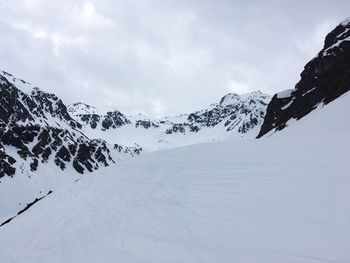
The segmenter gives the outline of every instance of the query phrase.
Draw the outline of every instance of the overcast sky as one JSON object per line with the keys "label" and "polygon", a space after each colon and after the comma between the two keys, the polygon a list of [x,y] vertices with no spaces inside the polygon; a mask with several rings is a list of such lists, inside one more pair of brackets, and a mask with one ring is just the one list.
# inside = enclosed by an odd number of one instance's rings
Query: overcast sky
{"label": "overcast sky", "polygon": [[0,68],[26,80],[46,91],[54,92],[68,104],[79,101],[93,105],[101,109],[118,109],[129,114],[141,112],[155,116],[188,112],[203,108],[218,100],[228,92],[243,93],[256,90],[271,94],[278,91],[294,87],[304,66],[322,47],[325,35],[350,14],[350,1],[326,1],[318,0],[302,1],[198,0],[88,0],[0,0]]}

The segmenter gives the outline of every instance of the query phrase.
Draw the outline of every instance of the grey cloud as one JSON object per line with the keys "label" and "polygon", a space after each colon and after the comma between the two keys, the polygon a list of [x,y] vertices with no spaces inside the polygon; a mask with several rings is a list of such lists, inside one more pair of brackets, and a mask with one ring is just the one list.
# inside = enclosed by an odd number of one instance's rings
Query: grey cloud
{"label": "grey cloud", "polygon": [[68,103],[82,101],[104,109],[117,108],[127,113],[144,112],[151,115],[175,114],[199,109],[216,101],[227,92],[246,92],[258,89],[269,94],[294,86],[305,63],[315,55],[322,46],[325,34],[347,16],[350,5],[347,1],[233,1],[192,0],[164,1],[156,0],[144,1],[80,0],[74,1],[62,0],[57,5],[47,0],[13,0],[0,2],[0,33],[2,37],[0,44],[0,67],[36,84],[47,91],[54,92]]}

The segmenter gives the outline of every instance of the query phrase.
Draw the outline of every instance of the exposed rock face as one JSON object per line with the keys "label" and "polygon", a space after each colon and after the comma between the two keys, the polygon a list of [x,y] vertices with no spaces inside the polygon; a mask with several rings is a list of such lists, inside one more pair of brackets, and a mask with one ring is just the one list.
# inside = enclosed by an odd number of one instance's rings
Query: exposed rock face
{"label": "exposed rock face", "polygon": [[[23,162],[27,164],[30,171],[36,171],[41,164],[51,162],[63,170],[70,166],[74,167],[77,172],[82,173],[86,170],[90,172],[102,166],[107,166],[114,161],[110,154],[110,149],[106,142],[101,139],[91,139],[85,136],[80,129],[82,125],[71,117],[67,110],[67,108],[59,98],[53,94],[46,93],[26,82],[16,78],[8,73],[0,71],[0,178],[5,175],[12,176],[16,173],[18,158]],[[110,126],[117,125],[119,119],[114,113],[108,116],[111,120]],[[11,155],[6,149],[11,149]],[[113,145],[109,147],[114,151]],[[15,154],[12,153],[15,148]]]}
{"label": "exposed rock face", "polygon": [[16,170],[13,166],[13,165],[16,161],[14,158],[6,154],[5,150],[2,144],[0,144],[0,177],[7,175],[8,176],[12,176],[15,174]]}
{"label": "exposed rock face", "polygon": [[312,111],[320,104],[327,104],[334,100],[343,94],[350,90],[350,19],[347,19],[336,27],[335,29],[326,36],[324,47],[313,60],[307,63],[301,75],[301,80],[296,84],[295,89],[282,92],[274,95],[268,106],[264,122],[259,133],[258,138],[272,130],[281,130],[286,127],[286,123],[291,119],[300,119]]}
{"label": "exposed rock face", "polygon": [[[0,72],[0,124],[10,126],[19,124],[17,122],[24,123],[35,122],[43,125],[48,124],[50,118],[59,120],[64,122],[72,128],[81,128],[81,124],[72,119],[67,111],[67,107],[63,103],[56,95],[52,94],[46,93],[35,87],[31,87],[30,83],[14,78],[11,74],[4,72]],[[26,93],[17,88],[17,84],[19,82],[30,90]]]}
{"label": "exposed rock face", "polygon": [[109,112],[100,115],[96,113],[95,107],[79,102],[80,103],[75,103],[68,106],[68,111],[74,116],[81,122],[85,125],[87,125],[94,129],[100,124],[101,125],[101,129],[105,130],[118,128],[124,125],[131,123],[126,116],[117,110]]}
{"label": "exposed rock face", "polygon": [[102,126],[104,129],[117,128],[122,126],[126,124],[130,124],[130,122],[123,114],[116,110],[116,111],[111,112],[107,112],[107,113],[104,117],[103,121],[102,122]]}

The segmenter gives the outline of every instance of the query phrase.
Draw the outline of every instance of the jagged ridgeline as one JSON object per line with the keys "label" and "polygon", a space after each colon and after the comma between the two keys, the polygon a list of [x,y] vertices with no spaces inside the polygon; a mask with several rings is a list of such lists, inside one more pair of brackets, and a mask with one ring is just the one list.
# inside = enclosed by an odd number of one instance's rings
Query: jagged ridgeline
{"label": "jagged ridgeline", "polygon": [[124,148],[121,146],[110,146],[104,140],[96,138],[90,139],[81,132],[82,125],[71,117],[67,110],[67,108],[59,98],[53,94],[46,93],[27,82],[16,78],[10,74],[5,72],[0,72],[0,177],[5,175],[12,176],[19,170],[23,172],[24,170],[36,171],[40,164],[54,163],[58,167],[63,170],[71,166],[78,172],[91,171],[115,162],[111,151],[128,154],[138,154],[141,149]]}
{"label": "jagged ridgeline", "polygon": [[[220,129],[223,133],[232,131],[238,135],[243,136],[259,127],[264,116],[267,104],[270,100],[270,96],[257,91],[242,95],[231,93],[224,96],[219,103],[215,103],[206,109],[187,114],[171,117],[166,117],[159,119],[150,119],[142,115],[132,116],[127,116],[117,110],[103,114],[98,114],[93,106],[82,103],[75,103],[68,106],[68,110],[75,119],[83,125],[83,128],[88,134],[90,129],[103,131],[110,130],[118,130],[117,133],[125,126],[129,128],[154,129],[161,138],[167,139],[172,138],[165,135],[180,134],[184,135],[194,133],[216,127]],[[207,138],[210,140],[215,138]]]}

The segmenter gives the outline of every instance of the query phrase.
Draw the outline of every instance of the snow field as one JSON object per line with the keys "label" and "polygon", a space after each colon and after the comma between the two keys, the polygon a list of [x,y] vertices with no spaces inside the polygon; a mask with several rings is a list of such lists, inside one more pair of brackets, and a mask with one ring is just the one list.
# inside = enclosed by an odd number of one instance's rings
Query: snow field
{"label": "snow field", "polygon": [[350,242],[350,206],[348,201],[350,196],[350,142],[349,138],[350,124],[340,116],[345,112],[350,112],[350,95],[346,95],[334,102],[317,110],[280,132],[260,140],[237,140],[199,144],[156,152],[137,159],[129,160],[117,167],[102,168],[99,172],[83,177],[78,181],[46,197],[25,213],[0,229],[0,262],[126,262],[247,262],[265,263],[278,262],[290,263],[329,262],[345,263],[350,261],[350,253],[348,249]]}

